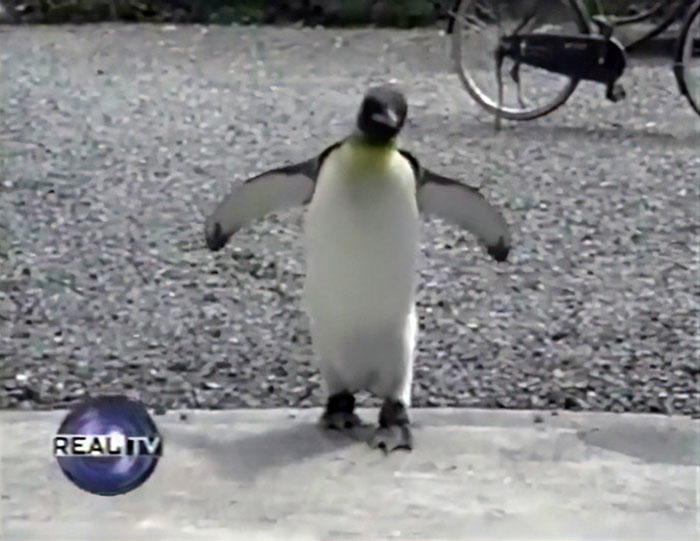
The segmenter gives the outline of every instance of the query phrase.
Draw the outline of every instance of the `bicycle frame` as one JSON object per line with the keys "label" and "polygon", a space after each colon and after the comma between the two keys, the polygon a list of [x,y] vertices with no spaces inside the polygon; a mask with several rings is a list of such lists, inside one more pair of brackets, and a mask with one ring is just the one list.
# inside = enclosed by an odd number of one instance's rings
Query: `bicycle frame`
{"label": "bicycle frame", "polygon": [[[678,0],[675,8],[668,14],[666,18],[656,25],[651,31],[628,44],[625,47],[627,51],[634,51],[639,45],[643,44],[664,32],[677,20],[682,18],[684,14],[690,5],[684,0]],[[643,18],[633,18],[626,20],[620,20],[616,22],[614,18],[610,20],[613,26],[621,26],[625,24],[642,21],[652,16],[658,10],[663,7],[664,2],[661,2],[657,7],[642,15],[647,15]]]}
{"label": "bicycle frame", "polygon": [[[576,80],[588,80],[606,84],[606,98],[615,102],[625,97],[624,89],[616,83],[624,71],[627,63],[625,49],[619,42],[612,37],[612,28],[591,17],[583,7],[580,0],[569,0],[569,5],[581,24],[592,32],[593,26],[597,24],[600,28],[602,35],[580,35],[528,33],[520,34],[517,28],[512,34],[500,37],[500,43],[496,53],[496,64],[501,67],[503,58],[508,57],[514,61],[516,66],[527,64],[570,77]],[[524,19],[518,28],[524,27],[528,19],[536,14],[534,7],[532,13]],[[455,6],[459,9],[459,0]]]}
{"label": "bicycle frame", "polygon": [[[628,51],[632,51],[638,46],[657,36],[669,28],[676,20],[681,18],[684,13],[689,7],[691,3],[684,0],[675,0],[677,3],[676,8],[671,11],[667,17],[646,34],[624,47]],[[617,18],[613,17],[607,18],[612,27],[621,26],[643,21],[648,19],[662,10],[666,1],[662,0],[655,6],[647,11],[632,17]],[[577,17],[588,27],[593,31],[596,25],[593,17],[583,5],[580,0],[568,0]],[[455,19],[454,15],[458,10],[464,0],[455,0],[451,9],[447,12],[450,15],[446,31],[447,34],[452,34],[454,29]]]}
{"label": "bicycle frame", "polygon": [[[509,58],[513,63],[510,73],[511,79],[520,85],[520,65],[528,65],[565,76],[575,85],[579,80],[590,80],[605,84],[607,88],[606,97],[613,102],[625,97],[624,89],[617,82],[626,67],[626,53],[664,32],[677,20],[682,21],[680,33],[677,39],[675,60],[673,68],[680,92],[687,97],[696,111],[700,114],[697,98],[691,99],[683,74],[686,67],[682,65],[683,50],[687,50],[688,30],[692,21],[700,12],[700,0],[660,0],[657,4],[640,14],[624,17],[593,15],[586,9],[582,0],[562,0],[564,5],[568,4],[580,33],[558,34],[537,32],[531,33],[520,33],[536,16],[540,4],[533,4],[529,12],[523,15],[520,23],[510,34],[500,35],[499,43],[495,50],[495,65],[498,88],[498,106],[494,108],[498,125],[500,116],[502,95],[502,78],[501,71],[504,59]],[[652,29],[625,46],[613,37],[615,27],[650,19],[661,13],[662,19]],[[453,0],[446,32],[453,34],[464,0]],[[495,0],[488,11],[500,19],[499,0]],[[691,46],[700,56],[700,38],[692,38]],[[477,16],[479,8],[484,6],[475,4]]]}
{"label": "bicycle frame", "polygon": [[[590,17],[586,17],[585,13],[587,13],[578,0],[568,0],[572,7],[578,19],[586,25],[587,27],[592,28]],[[448,12],[449,17],[446,32],[448,35],[453,33],[454,29],[455,19],[454,15],[458,12],[459,8],[464,0],[455,0],[451,8]],[[544,1],[546,0],[539,0]]]}
{"label": "bicycle frame", "polygon": [[[591,15],[580,0],[568,0],[569,5],[581,24],[587,27],[592,34],[598,29],[603,36],[569,36],[553,34],[544,35],[528,34],[516,34],[502,37],[503,54],[512,58],[517,62],[521,62],[575,78],[605,83],[608,88],[606,96],[614,102],[622,96],[613,89],[614,83],[621,75],[626,65],[626,52],[631,51],[668,29],[690,7],[688,0],[671,0],[675,4],[665,18],[650,31],[624,47],[612,39],[612,34],[615,27],[642,21],[650,18],[661,11],[666,5],[666,1],[662,0],[652,8],[636,16],[619,18]],[[455,15],[464,0],[455,0],[451,8],[447,29],[448,35],[454,31]]]}

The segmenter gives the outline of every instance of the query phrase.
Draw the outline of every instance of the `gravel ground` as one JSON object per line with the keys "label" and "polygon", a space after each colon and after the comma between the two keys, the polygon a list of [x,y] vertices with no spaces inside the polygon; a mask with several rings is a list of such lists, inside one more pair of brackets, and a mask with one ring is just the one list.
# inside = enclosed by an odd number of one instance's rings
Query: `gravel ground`
{"label": "gravel ground", "polygon": [[274,216],[239,233],[227,249],[214,255],[204,248],[202,220],[234,182],[272,166],[309,157],[348,131],[367,83],[394,77],[405,86],[411,111],[403,143],[432,168],[481,186],[488,197],[503,208],[515,238],[511,261],[500,265],[487,258],[471,236],[437,221],[425,221],[419,303],[421,332],[414,387],[414,405],[623,411],[698,414],[698,221],[699,121],[677,93],[668,59],[638,59],[624,77],[630,97],[617,105],[605,101],[603,87],[583,83],[566,106],[547,118],[494,132],[491,121],[467,96],[447,60],[445,38],[433,30],[412,31],[95,25],[83,27],[0,27],[0,154],[4,170],[0,186],[0,408],[63,408],[87,393],[127,392],[159,410],[186,407],[216,408],[321,405],[323,398],[300,300],[303,265],[300,209]]}

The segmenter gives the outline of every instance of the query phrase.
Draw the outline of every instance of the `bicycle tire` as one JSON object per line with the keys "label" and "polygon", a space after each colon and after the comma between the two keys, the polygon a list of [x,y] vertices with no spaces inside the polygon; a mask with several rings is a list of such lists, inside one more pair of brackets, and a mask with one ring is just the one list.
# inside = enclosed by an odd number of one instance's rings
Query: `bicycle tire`
{"label": "bicycle tire", "polygon": [[[461,59],[462,47],[461,37],[462,31],[460,15],[466,7],[470,5],[471,0],[457,0],[453,8],[452,15],[454,21],[451,27],[452,41],[452,57],[460,80],[471,97],[484,109],[493,115],[499,114],[500,118],[518,121],[532,120],[547,115],[563,105],[574,92],[580,81],[579,79],[569,78],[568,84],[560,91],[552,102],[535,108],[529,111],[519,110],[504,106],[500,108],[479,89],[474,80],[465,70]],[[576,0],[569,1],[573,14],[573,22],[580,33],[586,35],[591,34],[591,27],[580,6]]]}
{"label": "bicycle tire", "polygon": [[691,32],[696,26],[700,29],[700,0],[697,0],[691,7],[684,20],[677,44],[674,67],[674,71],[678,84],[680,92],[684,95],[696,113],[700,116],[700,73],[698,82],[693,84],[688,84],[687,78],[688,62],[692,57],[695,39],[700,39],[700,35],[694,38]]}

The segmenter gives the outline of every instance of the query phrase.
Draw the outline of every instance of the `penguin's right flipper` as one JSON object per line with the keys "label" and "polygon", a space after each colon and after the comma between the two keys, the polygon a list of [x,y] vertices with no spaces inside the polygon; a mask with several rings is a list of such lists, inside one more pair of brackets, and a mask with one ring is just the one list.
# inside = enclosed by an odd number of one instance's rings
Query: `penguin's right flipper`
{"label": "penguin's right flipper", "polygon": [[419,206],[423,212],[435,215],[460,226],[470,231],[485,245],[488,252],[495,260],[501,262],[506,260],[511,247],[511,240],[508,225],[500,212],[484,198],[482,194],[475,188],[423,168],[420,186],[417,191],[417,197]]}
{"label": "penguin's right flipper", "polygon": [[223,248],[231,236],[246,224],[273,212],[308,203],[312,198],[318,173],[325,158],[340,143],[336,143],[326,149],[319,155],[303,162],[274,169],[250,178],[243,183],[235,187],[233,191],[221,201],[212,214],[205,221],[205,233],[207,246],[214,251]]}
{"label": "penguin's right flipper", "polygon": [[421,166],[416,157],[402,149],[401,154],[409,161],[417,177],[417,202],[422,212],[439,217],[469,230],[485,245],[489,254],[498,261],[505,261],[511,248],[511,239],[508,225],[500,212],[484,198],[477,189],[450,178],[438,174]]}

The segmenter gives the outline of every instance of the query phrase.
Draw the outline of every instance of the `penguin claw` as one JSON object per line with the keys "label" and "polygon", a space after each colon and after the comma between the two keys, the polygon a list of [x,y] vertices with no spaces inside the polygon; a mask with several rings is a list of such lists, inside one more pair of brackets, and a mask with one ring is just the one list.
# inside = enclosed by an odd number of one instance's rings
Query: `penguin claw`
{"label": "penguin claw", "polygon": [[385,427],[378,427],[371,438],[368,443],[371,448],[380,449],[386,454],[395,450],[400,449],[411,451],[413,447],[412,436],[410,429],[408,425],[393,425]]}
{"label": "penguin claw", "polygon": [[323,428],[331,430],[349,430],[362,425],[360,418],[355,413],[341,412],[334,412],[332,413],[325,413],[321,418],[321,424]]}

